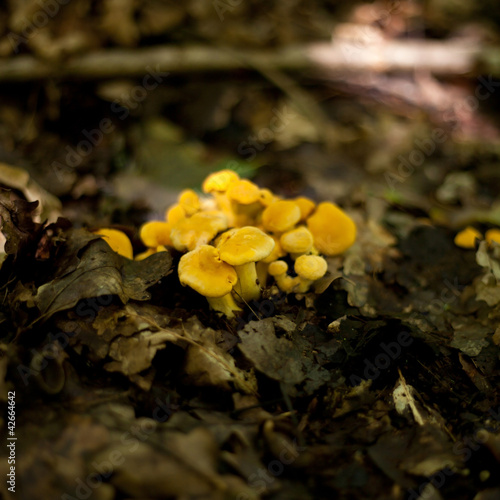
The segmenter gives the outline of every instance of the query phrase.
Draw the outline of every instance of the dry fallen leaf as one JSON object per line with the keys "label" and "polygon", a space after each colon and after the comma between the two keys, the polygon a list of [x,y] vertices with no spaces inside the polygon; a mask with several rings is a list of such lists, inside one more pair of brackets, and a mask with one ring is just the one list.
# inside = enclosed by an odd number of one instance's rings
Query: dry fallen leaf
{"label": "dry fallen leaf", "polygon": [[[113,295],[117,295],[124,304],[130,299],[139,300],[148,300],[150,296],[146,289],[170,273],[172,259],[169,252],[159,252],[142,261],[133,261],[116,254],[103,239],[99,238],[89,242],[81,251],[76,267],[75,262],[69,263],[76,256],[67,251],[61,257],[62,261],[68,264],[69,271],[59,266],[58,277],[39,287],[35,299],[35,303],[41,314],[39,318],[45,320],[57,312],[73,308],[81,299]],[[70,233],[70,239],[74,233]]]}

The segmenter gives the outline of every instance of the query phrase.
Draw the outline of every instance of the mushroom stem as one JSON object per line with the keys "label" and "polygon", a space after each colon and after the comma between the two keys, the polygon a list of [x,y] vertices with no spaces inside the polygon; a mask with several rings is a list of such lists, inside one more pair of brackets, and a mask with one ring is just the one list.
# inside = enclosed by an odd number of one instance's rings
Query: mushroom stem
{"label": "mushroom stem", "polygon": [[234,318],[234,311],[243,311],[236,303],[231,293],[229,293],[221,297],[206,297],[208,302],[210,306],[213,310],[218,311],[222,313],[229,318]]}
{"label": "mushroom stem", "polygon": [[308,292],[310,288],[314,281],[315,280],[311,280],[300,277],[298,283],[293,287],[293,291],[296,293],[304,293]]}
{"label": "mushroom stem", "polygon": [[297,277],[292,277],[284,273],[283,275],[275,276],[275,279],[277,284],[280,289],[281,290],[287,293],[289,293],[293,291],[297,283],[298,282]]}
{"label": "mushroom stem", "polygon": [[251,262],[234,267],[238,277],[238,281],[234,288],[244,301],[258,300],[261,295],[261,290],[258,282],[258,278],[256,270],[255,262]]}
{"label": "mushroom stem", "polygon": [[294,287],[298,282],[297,277],[293,278],[287,274],[288,269],[288,265],[283,261],[278,260],[270,263],[268,270],[269,274],[274,277],[276,283],[280,290],[287,293],[292,291]]}
{"label": "mushroom stem", "polygon": [[260,261],[256,263],[257,280],[258,278],[259,284],[263,287],[265,287],[267,281],[268,275],[268,271],[269,263],[261,261]]}

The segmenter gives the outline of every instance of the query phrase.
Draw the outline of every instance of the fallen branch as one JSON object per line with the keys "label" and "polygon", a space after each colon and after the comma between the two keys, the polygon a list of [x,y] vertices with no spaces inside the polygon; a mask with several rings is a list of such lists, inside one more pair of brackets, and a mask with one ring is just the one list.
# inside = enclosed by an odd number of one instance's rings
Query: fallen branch
{"label": "fallen branch", "polygon": [[314,69],[332,72],[403,72],[422,70],[438,75],[460,75],[477,73],[478,62],[482,61],[480,72],[500,76],[500,64],[496,55],[498,50],[460,41],[435,42],[422,40],[402,41],[378,41],[369,45],[350,40],[264,50],[254,50],[204,46],[188,46],[180,47],[164,46],[136,49],[111,49],[73,57],[63,62],[44,61],[28,55],[14,57],[0,61],[0,82],[31,81],[51,78],[64,79],[95,79],[142,76],[148,72],[148,68],[163,72],[225,71],[249,68],[301,71]]}

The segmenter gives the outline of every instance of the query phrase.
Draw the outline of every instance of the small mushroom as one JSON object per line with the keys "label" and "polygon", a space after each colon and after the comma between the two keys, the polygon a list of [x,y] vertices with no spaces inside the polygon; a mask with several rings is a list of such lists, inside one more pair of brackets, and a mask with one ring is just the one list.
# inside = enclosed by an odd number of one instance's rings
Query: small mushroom
{"label": "small mushroom", "polygon": [[234,311],[242,311],[234,300],[231,292],[238,279],[236,272],[233,267],[220,259],[219,251],[215,247],[208,245],[202,245],[183,255],[179,261],[178,270],[179,279],[182,285],[188,285],[200,294],[205,296],[211,308],[217,311],[221,312],[229,318],[234,317]]}
{"label": "small mushroom", "polygon": [[260,188],[260,203],[265,207],[266,207],[278,200],[280,199],[270,190],[266,188],[262,188],[261,190]]}
{"label": "small mushroom", "polygon": [[123,232],[115,229],[107,228],[102,228],[92,233],[102,237],[111,248],[114,251],[120,255],[133,260],[133,248],[130,240],[127,235]]}
{"label": "small mushroom", "polygon": [[500,230],[498,229],[491,229],[485,232],[485,238],[489,245],[491,245],[494,243],[500,244]]}
{"label": "small mushroom", "polygon": [[268,274],[268,268],[270,263],[277,260],[282,257],[286,257],[286,252],[282,249],[280,241],[278,237],[274,235],[270,235],[275,243],[274,248],[268,256],[256,263],[257,276],[261,285],[264,286],[267,280]]}
{"label": "small mushroom", "polygon": [[173,225],[170,235],[173,245],[178,251],[190,251],[201,245],[209,243],[218,233],[227,229],[227,218],[221,211],[208,211],[206,212],[199,212],[188,218],[182,219]]}
{"label": "small mushroom", "polygon": [[313,248],[313,237],[310,231],[304,226],[300,226],[297,228],[283,233],[280,238],[280,243],[283,250],[291,255],[294,260],[300,255],[309,253]]}
{"label": "small mushroom", "polygon": [[173,246],[170,234],[172,227],[170,223],[162,221],[151,221],[143,224],[140,229],[139,235],[144,245],[151,249],[155,249],[160,246]]}
{"label": "small mushroom", "polygon": [[232,183],[236,182],[240,179],[239,175],[233,170],[225,169],[211,174],[205,179],[202,185],[202,190],[206,193],[213,193],[217,192],[221,193],[225,193]]}
{"label": "small mushroom", "polygon": [[238,276],[238,283],[235,289],[243,301],[259,300],[261,292],[258,280],[255,263],[267,257],[272,251],[275,245],[273,238],[272,238],[258,228],[251,226],[248,226],[237,229],[233,229],[222,235],[217,244],[221,260],[233,266]]}
{"label": "small mushroom", "polygon": [[229,217],[232,212],[230,201],[226,194],[227,191],[233,183],[237,182],[241,179],[238,174],[232,170],[226,169],[211,174],[203,181],[202,188],[203,192],[212,194],[215,198],[217,202],[218,208],[222,211]]}
{"label": "small mushroom", "polygon": [[482,240],[482,234],[476,229],[471,226],[468,226],[457,234],[454,239],[454,242],[456,246],[469,249],[475,248],[476,244],[476,240]]}
{"label": "small mushroom", "polygon": [[346,213],[333,203],[329,202],[322,202],[317,207],[313,215],[306,220],[309,231],[313,234],[314,244],[320,253],[329,256],[337,255],[342,253],[346,250],[355,242],[356,236],[356,226],[354,222]]}
{"label": "small mushroom", "polygon": [[275,233],[281,233],[292,229],[300,219],[301,215],[300,209],[298,205],[292,201],[286,200],[279,200],[269,205],[262,213],[262,224],[264,228],[267,231]]}
{"label": "small mushroom", "polygon": [[298,197],[292,200],[293,201],[298,205],[301,212],[300,222],[301,221],[302,222],[306,220],[313,211],[316,205],[313,201],[306,197]]}
{"label": "small mushroom", "polygon": [[190,189],[184,189],[180,194],[178,199],[178,203],[184,210],[187,216],[191,216],[200,210],[201,205],[200,200],[198,194],[194,190]]}
{"label": "small mushroom", "polygon": [[177,204],[175,204],[167,209],[166,214],[165,212],[165,217],[168,223],[172,225],[176,224],[179,221],[187,217],[186,211],[184,209],[181,205]]}
{"label": "small mushroom", "polygon": [[304,293],[308,291],[313,282],[323,277],[327,271],[327,262],[323,257],[314,255],[302,255],[297,258],[295,262],[294,268],[300,280],[298,285],[293,288],[298,293]]}
{"label": "small mushroom", "polygon": [[254,224],[258,215],[262,211],[261,196],[261,191],[259,187],[250,181],[245,179],[234,182],[228,189],[227,196],[230,201],[233,220],[232,219],[233,226],[241,227]]}
{"label": "small mushroom", "polygon": [[287,293],[292,291],[292,290],[297,283],[297,280],[296,280],[287,274],[288,270],[288,264],[281,260],[277,260],[269,264],[268,273],[275,278],[276,283],[281,290]]}

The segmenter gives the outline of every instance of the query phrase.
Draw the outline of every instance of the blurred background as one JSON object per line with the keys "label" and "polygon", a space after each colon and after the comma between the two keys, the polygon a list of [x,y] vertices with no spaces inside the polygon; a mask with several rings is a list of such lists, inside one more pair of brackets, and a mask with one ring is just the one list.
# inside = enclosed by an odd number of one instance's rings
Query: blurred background
{"label": "blurred background", "polygon": [[[499,224],[498,194],[500,185],[499,150],[500,65],[498,58],[500,9],[495,1],[449,0],[352,2],[330,1],[187,0],[183,2],[155,0],[7,0],[0,13],[0,162],[26,170],[33,182],[62,201],[62,214],[79,224],[137,224],[160,215],[182,187],[198,188],[208,172],[229,167],[282,195],[332,200],[397,226],[404,226],[410,217],[425,217],[455,229],[473,221]],[[5,166],[0,181],[7,186],[15,174]],[[58,204],[47,195],[49,208]]]}

